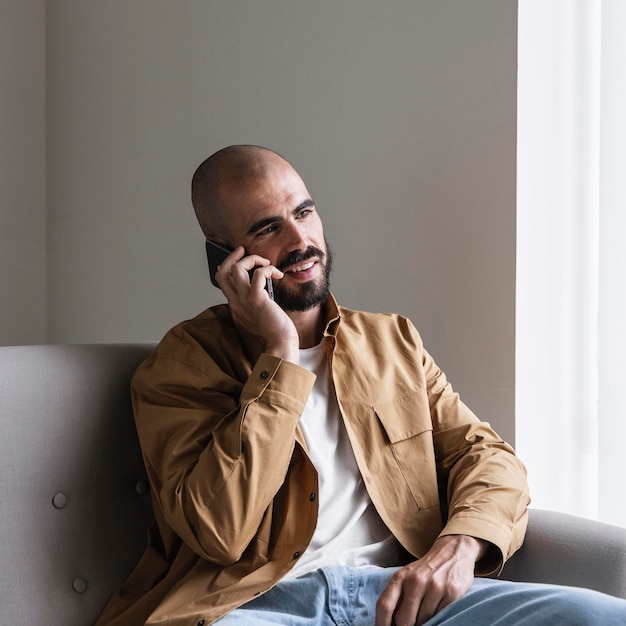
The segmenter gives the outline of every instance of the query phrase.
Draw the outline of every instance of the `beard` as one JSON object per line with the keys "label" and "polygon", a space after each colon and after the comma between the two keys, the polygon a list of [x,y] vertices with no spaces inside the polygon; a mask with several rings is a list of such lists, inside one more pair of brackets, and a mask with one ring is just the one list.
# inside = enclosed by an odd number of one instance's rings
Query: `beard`
{"label": "beard", "polygon": [[330,275],[332,268],[333,255],[326,241],[326,253],[313,246],[309,246],[304,252],[293,253],[279,264],[278,269],[282,270],[292,265],[305,262],[310,258],[317,257],[322,271],[318,279],[297,285],[295,290],[288,289],[282,281],[276,281],[273,286],[274,300],[285,312],[303,312],[324,304],[328,298],[330,290]]}

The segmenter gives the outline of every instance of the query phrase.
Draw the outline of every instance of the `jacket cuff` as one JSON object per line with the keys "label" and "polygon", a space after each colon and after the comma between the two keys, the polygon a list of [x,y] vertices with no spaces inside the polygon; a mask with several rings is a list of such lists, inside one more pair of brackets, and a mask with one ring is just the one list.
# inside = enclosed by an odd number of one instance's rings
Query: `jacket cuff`
{"label": "jacket cuff", "polygon": [[315,374],[300,366],[263,352],[257,361],[242,391],[242,399],[245,403],[257,399],[281,406],[300,415],[302,414],[316,378]]}

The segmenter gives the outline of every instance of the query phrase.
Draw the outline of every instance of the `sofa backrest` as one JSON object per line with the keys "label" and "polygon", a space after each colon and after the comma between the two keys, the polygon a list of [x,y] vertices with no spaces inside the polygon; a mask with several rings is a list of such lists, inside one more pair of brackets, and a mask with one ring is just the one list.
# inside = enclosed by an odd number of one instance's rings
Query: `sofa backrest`
{"label": "sofa backrest", "polygon": [[94,622],[110,595],[117,590],[138,560],[145,547],[147,530],[152,518],[149,492],[130,405],[129,384],[133,371],[155,346],[143,345],[94,345],[2,347],[0,356],[0,625],[43,624],[54,626],[85,626]]}

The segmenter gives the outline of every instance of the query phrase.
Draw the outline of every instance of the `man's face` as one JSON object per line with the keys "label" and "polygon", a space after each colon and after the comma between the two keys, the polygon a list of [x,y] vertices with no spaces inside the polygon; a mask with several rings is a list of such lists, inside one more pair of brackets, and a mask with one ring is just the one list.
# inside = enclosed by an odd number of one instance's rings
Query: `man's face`
{"label": "man's face", "polygon": [[257,254],[267,259],[284,273],[284,278],[274,281],[274,300],[286,311],[306,311],[324,303],[328,295],[332,256],[324,238],[323,227],[312,200],[302,180],[289,164],[277,158],[265,174],[252,177],[222,192],[224,203],[229,209],[230,226],[229,231],[230,244],[243,245],[247,254]]}

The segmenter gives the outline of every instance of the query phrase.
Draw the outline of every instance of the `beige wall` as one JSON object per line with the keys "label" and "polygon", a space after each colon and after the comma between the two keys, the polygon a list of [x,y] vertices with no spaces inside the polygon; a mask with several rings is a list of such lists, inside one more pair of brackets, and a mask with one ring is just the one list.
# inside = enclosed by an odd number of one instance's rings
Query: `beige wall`
{"label": "beige wall", "polygon": [[189,202],[189,179],[197,164],[214,150],[234,142],[260,143],[282,152],[298,168],[317,203],[337,257],[333,288],[344,305],[408,314],[424,334],[426,344],[470,406],[513,439],[516,68],[516,2],[497,0],[352,0],[346,1],[258,0],[143,0],[96,2],[57,0],[48,3],[48,141],[49,341],[58,342],[158,340],[168,327],[222,299],[208,281],[202,239]]}
{"label": "beige wall", "polygon": [[0,0],[0,345],[46,343],[46,221],[45,116],[45,0],[26,0],[18,2]]}

